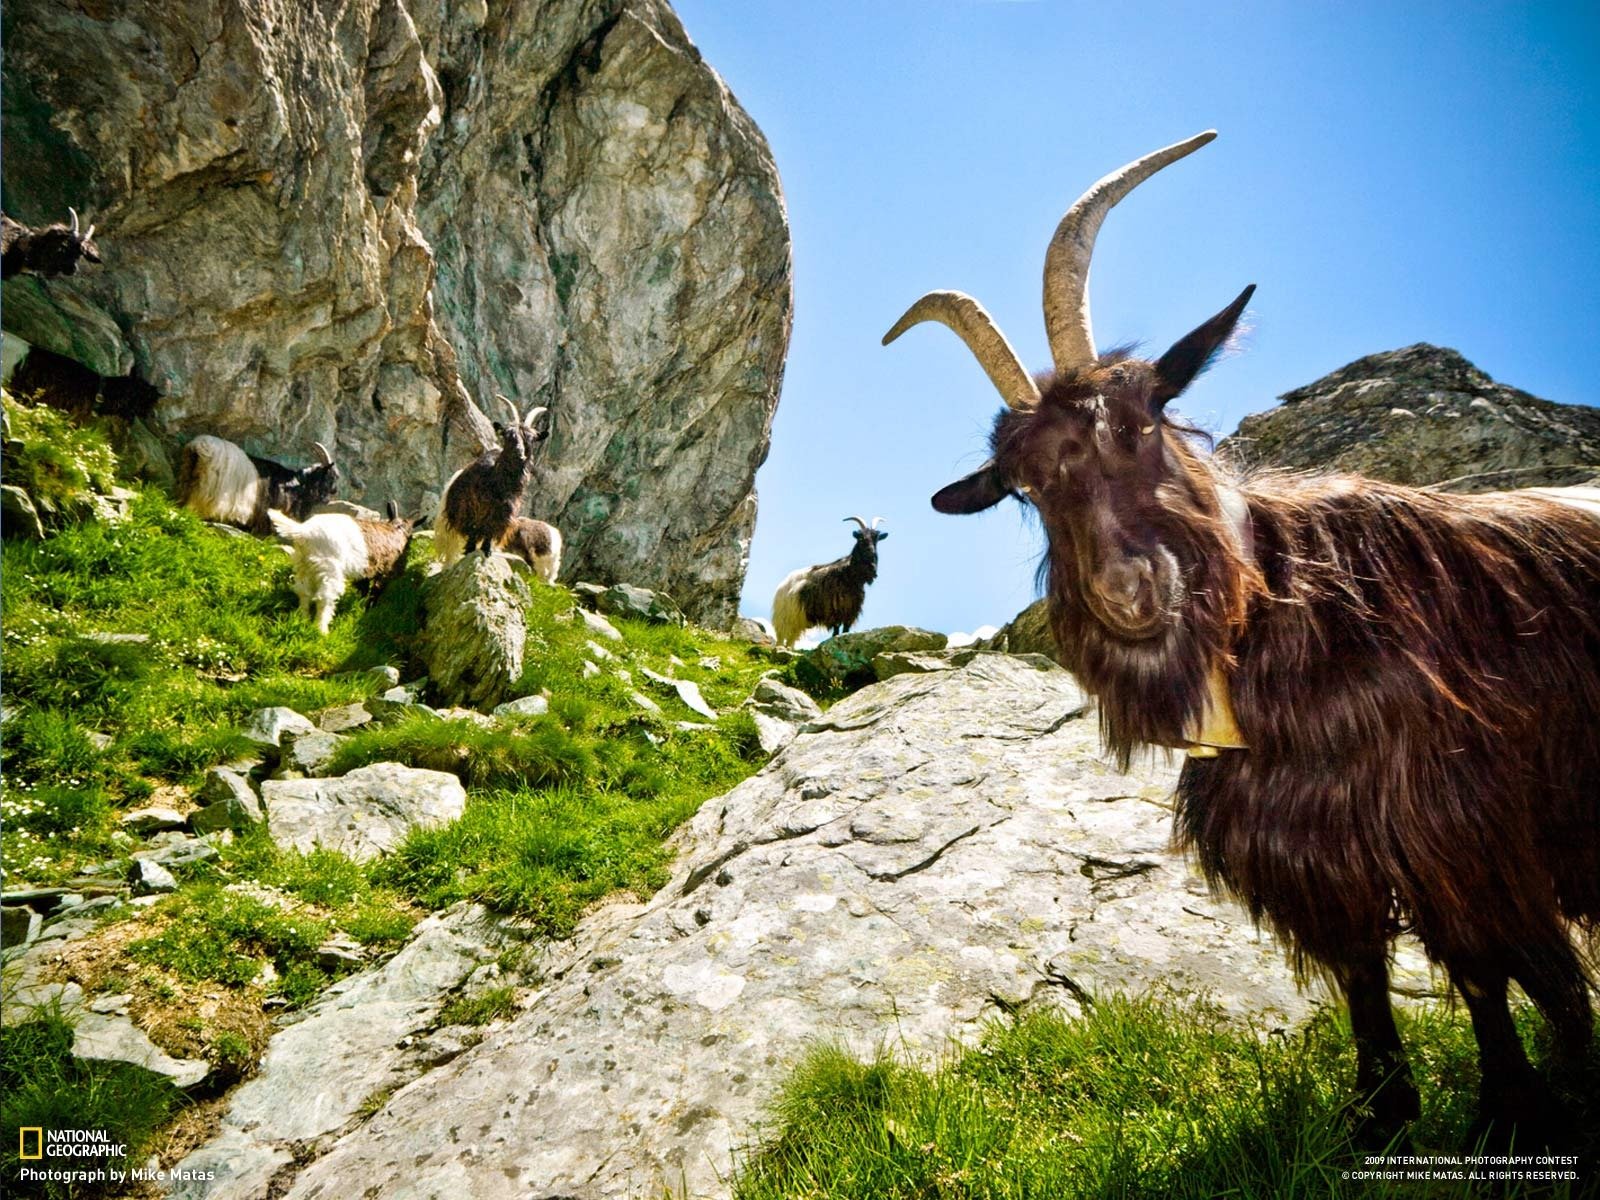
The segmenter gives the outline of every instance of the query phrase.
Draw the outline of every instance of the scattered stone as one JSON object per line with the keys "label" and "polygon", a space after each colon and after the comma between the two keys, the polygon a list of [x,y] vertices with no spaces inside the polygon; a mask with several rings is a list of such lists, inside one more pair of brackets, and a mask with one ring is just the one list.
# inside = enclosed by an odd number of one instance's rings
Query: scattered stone
{"label": "scattered stone", "polygon": [[503,703],[493,708],[493,715],[497,717],[536,716],[549,713],[549,700],[541,695],[530,695]]}
{"label": "scattered stone", "polygon": [[205,861],[217,857],[218,851],[211,839],[230,836],[227,830],[205,834],[201,837],[192,837],[173,831],[157,835],[151,846],[133,852],[130,858],[136,862],[149,862],[170,867]]}
{"label": "scattered stone", "polygon": [[167,868],[150,858],[138,858],[131,863],[127,877],[136,895],[145,895],[175,891],[178,886],[177,880]]}
{"label": "scattered stone", "polygon": [[705,700],[694,682],[682,680],[662,675],[648,668],[641,668],[642,673],[653,683],[664,689],[673,691],[684,705],[702,716],[714,719],[719,715]]}
{"label": "scattered stone", "polygon": [[365,673],[376,680],[381,688],[386,689],[398,685],[402,679],[398,669],[389,665],[369,667]]}
{"label": "scattered stone", "polygon": [[722,661],[719,656],[711,655],[699,657],[697,664],[701,669],[717,672],[721,670],[722,666]]}
{"label": "scattered stone", "polygon": [[820,706],[808,694],[767,675],[758,681],[746,705],[776,718],[796,724],[802,724],[821,716]]}
{"label": "scattered stone", "polygon": [[419,648],[435,693],[447,703],[487,710],[510,696],[522,673],[527,632],[524,615],[531,596],[526,582],[518,576],[503,555],[468,554],[428,580],[423,590],[424,626]]}
{"label": "scattered stone", "polygon": [[180,1089],[193,1088],[210,1076],[210,1065],[201,1060],[178,1059],[165,1054],[128,1018],[94,1011],[80,1013],[74,1026],[73,1054],[80,1059],[131,1063],[168,1079]]}
{"label": "scattered stone", "polygon": [[69,941],[93,932],[99,925],[99,920],[93,916],[82,916],[75,912],[46,919],[43,928],[35,939],[36,943],[59,940]]}
{"label": "scattered stone", "polygon": [[190,826],[198,833],[208,833],[227,829],[244,830],[264,820],[264,814],[255,791],[244,777],[226,768],[219,767],[208,770],[198,798],[207,806],[189,816]]}
{"label": "scattered stone", "polygon": [[188,823],[188,817],[171,808],[161,807],[149,807],[128,812],[120,818],[119,825],[130,832],[139,835],[144,835],[171,830],[182,830]]}
{"label": "scattered stone", "polygon": [[316,728],[310,720],[301,714],[287,707],[278,706],[258,710],[251,714],[241,732],[245,738],[263,749],[280,747],[285,733],[305,733],[314,732]]}
{"label": "scattered stone", "polygon": [[7,537],[20,537],[32,540],[42,540],[46,535],[45,527],[30,495],[21,487],[9,484],[0,485],[0,526]]}
{"label": "scattered stone", "polygon": [[98,751],[103,752],[113,745],[115,739],[110,735],[94,731],[89,731],[85,735],[90,744]]}
{"label": "scattered stone", "polygon": [[39,913],[28,907],[8,905],[0,907],[0,947],[7,949],[24,946],[35,940],[41,930],[43,919]]}
{"label": "scattered stone", "polygon": [[274,776],[279,779],[322,776],[326,774],[329,765],[343,740],[338,734],[317,730],[285,736],[279,764]]}
{"label": "scattered stone", "polygon": [[458,721],[467,721],[481,728],[492,729],[497,727],[497,723],[489,716],[474,709],[453,707],[437,711],[437,715],[441,720]]}
{"label": "scattered stone", "polygon": [[62,887],[42,887],[44,888],[17,889],[0,893],[0,901],[5,905],[53,906],[60,898],[69,893],[71,889]]}
{"label": "scattered stone", "polygon": [[[374,719],[373,715],[364,704],[358,702],[325,710],[318,715],[316,723],[319,729],[327,733],[340,733],[366,725]],[[394,668],[385,668],[392,672]]]}
{"label": "scattered stone", "polygon": [[590,638],[585,643],[585,647],[594,658],[600,661],[617,661],[616,655]]}
{"label": "scattered stone", "polygon": [[109,1015],[125,1015],[130,1007],[133,998],[131,994],[109,994],[99,996],[89,1002],[87,1006],[91,1012]]}
{"label": "scattered stone", "polygon": [[605,617],[585,609],[580,609],[579,614],[586,627],[593,633],[608,640],[617,641],[623,640],[622,635]]}
{"label": "scattered stone", "polygon": [[637,691],[631,691],[630,696],[631,701],[645,711],[652,713],[661,713],[660,706],[648,697]]}
{"label": "scattered stone", "polygon": [[392,721],[411,714],[437,715],[436,710],[420,702],[420,684],[391,687],[380,696],[367,701],[366,706],[371,712],[375,720]]}
{"label": "scattered stone", "polygon": [[379,763],[360,768],[336,779],[269,781],[263,784],[263,800],[271,836],[278,845],[306,852],[319,847],[341,851],[360,862],[391,851],[413,827],[434,827],[460,817],[466,796],[458,777],[444,772],[413,768],[394,763]]}
{"label": "scattered stone", "polygon": [[776,639],[768,623],[756,618],[741,615],[734,623],[730,632],[731,636],[757,645],[768,646],[776,646]]}
{"label": "scattered stone", "polygon": [[586,660],[582,663],[581,670],[582,677],[586,679],[593,678],[601,674],[600,668],[593,662]]}
{"label": "scattered stone", "polygon": [[67,914],[69,910],[77,910],[81,912],[86,906],[86,900],[83,895],[76,893],[68,893],[60,898],[56,905],[50,910],[50,916],[53,918]]}
{"label": "scattered stone", "polygon": [[591,584],[579,584],[573,589],[581,603],[611,616],[642,620],[660,624],[685,624],[685,619],[681,610],[673,600],[664,594],[628,584],[616,584],[606,588]]}
{"label": "scattered stone", "polygon": [[58,1014],[65,1019],[74,1019],[83,1011],[85,999],[83,988],[76,982],[59,983],[55,982],[42,983],[26,979],[14,987],[7,987],[4,1004],[0,1004],[0,1025],[9,1026],[25,1023],[41,1013]]}
{"label": "scattered stone", "polygon": [[345,935],[340,934],[318,946],[316,951],[318,966],[331,971],[343,968],[358,968],[366,962],[368,955],[366,949],[362,945]]}

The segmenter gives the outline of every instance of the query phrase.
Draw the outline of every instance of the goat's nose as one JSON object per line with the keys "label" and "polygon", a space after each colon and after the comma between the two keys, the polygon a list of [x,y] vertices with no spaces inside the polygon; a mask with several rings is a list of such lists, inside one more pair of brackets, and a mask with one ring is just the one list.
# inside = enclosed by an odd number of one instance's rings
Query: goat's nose
{"label": "goat's nose", "polygon": [[1137,617],[1148,616],[1146,610],[1154,598],[1153,571],[1149,562],[1143,559],[1125,559],[1108,564],[1095,575],[1093,582],[1094,590],[1107,607],[1117,612]]}

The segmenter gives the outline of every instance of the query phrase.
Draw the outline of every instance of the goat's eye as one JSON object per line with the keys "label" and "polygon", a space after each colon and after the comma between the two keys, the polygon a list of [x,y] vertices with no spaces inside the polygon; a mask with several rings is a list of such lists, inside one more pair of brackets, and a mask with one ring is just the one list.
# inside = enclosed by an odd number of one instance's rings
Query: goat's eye
{"label": "goat's eye", "polygon": [[1148,423],[1140,427],[1139,432],[1142,436],[1149,436],[1156,430],[1156,423]]}

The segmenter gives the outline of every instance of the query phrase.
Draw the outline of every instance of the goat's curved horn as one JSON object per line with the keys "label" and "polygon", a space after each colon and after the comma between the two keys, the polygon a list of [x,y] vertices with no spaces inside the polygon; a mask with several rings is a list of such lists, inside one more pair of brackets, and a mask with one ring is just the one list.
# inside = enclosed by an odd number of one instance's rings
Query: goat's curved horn
{"label": "goat's curved horn", "polygon": [[875,516],[871,523],[871,528],[876,531],[884,520],[882,516]]}
{"label": "goat's curved horn", "polygon": [[524,426],[530,430],[535,430],[535,420],[549,412],[549,408],[545,406],[540,406],[531,409],[523,421]]}
{"label": "goat's curved horn", "polygon": [[517,425],[521,423],[521,418],[513,402],[507,397],[501,394],[496,393],[493,398],[506,406],[510,416],[510,424]]}
{"label": "goat's curved horn", "polygon": [[985,309],[972,297],[953,291],[933,291],[916,301],[883,337],[882,344],[888,345],[911,327],[924,321],[936,321],[953,330],[965,343],[1009,407],[1016,409],[1030,409],[1037,406],[1040,396],[1038,389],[1014,350]]}
{"label": "goat's curved horn", "polygon": [[79,218],[75,209],[69,206],[69,215],[71,219],[71,233],[75,238],[79,232]]}
{"label": "goat's curved horn", "polygon": [[313,442],[314,449],[316,450],[321,460],[321,465],[332,465],[334,460],[325,446],[319,442]]}
{"label": "goat's curved horn", "polygon": [[88,230],[83,235],[82,240],[86,242],[92,240],[96,226],[92,223],[88,226]]}
{"label": "goat's curved horn", "polygon": [[854,521],[859,525],[863,533],[869,533],[871,530],[865,521],[859,516],[845,517],[842,521],[847,522]]}
{"label": "goat's curved horn", "polygon": [[1112,207],[1153,174],[1214,140],[1217,131],[1210,130],[1149,154],[1098,180],[1066,212],[1050,241],[1045,260],[1043,304],[1047,336],[1058,373],[1093,363],[1097,359],[1090,313],[1088,277],[1095,240],[1103,220]]}

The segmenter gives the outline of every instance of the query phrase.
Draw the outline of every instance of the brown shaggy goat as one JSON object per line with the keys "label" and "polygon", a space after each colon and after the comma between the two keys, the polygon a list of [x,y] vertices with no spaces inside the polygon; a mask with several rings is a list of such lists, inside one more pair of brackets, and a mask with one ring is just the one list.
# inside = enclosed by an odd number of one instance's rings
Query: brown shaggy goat
{"label": "brown shaggy goat", "polygon": [[534,449],[551,433],[547,407],[536,407],[522,418],[508,397],[496,394],[495,399],[505,407],[510,422],[493,426],[500,445],[487,448],[473,461],[447,481],[435,520],[434,554],[448,566],[476,548],[486,556],[505,539],[532,477]]}
{"label": "brown shaggy goat", "polygon": [[1014,494],[1035,505],[1048,538],[1046,566],[1051,623],[1064,662],[1098,700],[1104,740],[1124,764],[1140,744],[1188,749],[1177,790],[1176,841],[1194,852],[1212,885],[1236,896],[1291,947],[1298,967],[1322,970],[1344,990],[1358,1049],[1358,1082],[1380,1129],[1415,1118],[1419,1107],[1388,999],[1388,946],[1399,930],[1412,931],[1466,999],[1482,1060],[1480,1122],[1502,1124],[1543,1112],[1543,1090],[1512,1025],[1506,990],[1514,978],[1547,1018],[1563,1063],[1581,1064],[1591,1043],[1591,974],[1572,936],[1600,919],[1600,637],[1600,517],[1582,509],[1580,490],[1451,496],[1354,478],[1230,474],[1165,410],[1226,342],[1253,288],[1152,362],[1094,351],[1085,286],[1094,237],[1107,210],[1145,178],[1212,139],[1207,133],[1144,158],[1099,182],[1062,218],[1045,263],[1046,318],[1056,370],[1035,382],[977,302],[949,291],[922,298],[888,334],[886,343],[920,320],[940,320],[963,337],[1009,405],[996,420],[991,461],[933,497],[940,512],[976,512]]}

